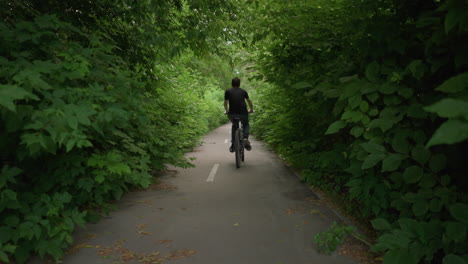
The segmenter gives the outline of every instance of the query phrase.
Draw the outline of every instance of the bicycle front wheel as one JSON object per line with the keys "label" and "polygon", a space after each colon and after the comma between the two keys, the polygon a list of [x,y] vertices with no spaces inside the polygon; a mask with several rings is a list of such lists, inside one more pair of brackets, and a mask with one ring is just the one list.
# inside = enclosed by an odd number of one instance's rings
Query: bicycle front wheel
{"label": "bicycle front wheel", "polygon": [[240,168],[241,160],[241,154],[240,133],[240,129],[237,129],[235,133],[235,153],[236,167],[239,168]]}

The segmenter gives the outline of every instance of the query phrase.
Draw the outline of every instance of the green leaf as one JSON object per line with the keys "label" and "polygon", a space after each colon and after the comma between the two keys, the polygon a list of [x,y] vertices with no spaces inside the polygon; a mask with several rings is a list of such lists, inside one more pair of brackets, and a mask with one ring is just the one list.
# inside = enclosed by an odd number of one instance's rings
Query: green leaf
{"label": "green leaf", "polygon": [[395,93],[399,87],[396,85],[392,83],[385,83],[379,86],[379,90],[382,94],[389,95]]}
{"label": "green leaf", "polygon": [[397,152],[405,154],[409,152],[410,145],[407,138],[408,136],[408,134],[403,132],[398,132],[400,133],[396,133],[392,140],[392,148]]}
{"label": "green leaf", "polygon": [[367,97],[368,98],[370,102],[375,103],[379,97],[379,94],[377,93],[370,93],[372,94],[368,94]]}
{"label": "green leaf", "polygon": [[340,89],[327,89],[329,90],[322,91],[322,93],[325,97],[330,98],[336,98],[340,97],[341,91]]}
{"label": "green leaf", "polygon": [[364,160],[361,168],[363,169],[367,169],[371,168],[375,166],[382,160],[386,157],[386,155],[382,153],[378,153],[376,154],[371,154],[367,156]]}
{"label": "green leaf", "polygon": [[464,259],[459,256],[451,254],[445,256],[442,263],[445,264],[468,264]]}
{"label": "green leaf", "polygon": [[359,137],[363,134],[364,130],[364,128],[357,126],[353,127],[350,131],[350,134],[357,138],[358,137]]}
{"label": "green leaf", "polygon": [[409,99],[413,94],[413,90],[411,88],[405,87],[399,87],[397,92],[398,92],[399,95],[406,99]]}
{"label": "green leaf", "polygon": [[16,183],[15,177],[24,171],[16,167],[10,167],[7,165],[5,165],[5,167],[4,165],[0,174],[0,190],[2,190],[4,186],[6,186],[8,182]]}
{"label": "green leaf", "polygon": [[368,64],[365,71],[365,75],[368,80],[372,82],[376,82],[378,79],[380,71],[380,65],[375,61],[371,62],[373,63]]}
{"label": "green leaf", "polygon": [[430,147],[435,145],[446,144],[453,144],[461,142],[468,138],[468,122],[457,120],[449,120],[444,123],[437,129],[432,137],[427,144],[426,147]]}
{"label": "green leaf", "polygon": [[68,152],[72,150],[76,142],[74,139],[69,139],[66,144],[66,152]]}
{"label": "green leaf", "polygon": [[19,100],[28,98],[36,100],[39,100],[39,98],[33,94],[27,91],[20,87],[12,85],[0,85],[0,106],[2,106],[6,108],[11,111],[16,111],[15,103],[15,100]]}
{"label": "green leaf", "polygon": [[78,127],[78,121],[76,117],[74,116],[68,116],[67,118],[67,122],[71,129],[76,130]]}
{"label": "green leaf", "polygon": [[432,188],[436,184],[436,180],[435,180],[433,175],[431,174],[424,174],[420,181],[419,182],[419,186],[425,189]]}
{"label": "green leaf", "polygon": [[455,219],[465,224],[468,224],[468,205],[460,203],[456,203],[456,204],[451,205],[449,210],[452,216]]}
{"label": "green leaf", "polygon": [[408,65],[407,69],[409,69],[413,76],[414,77],[419,80],[424,76],[424,74],[427,70],[427,66],[420,60],[414,60]]}
{"label": "green leaf", "polygon": [[95,177],[95,181],[98,183],[101,183],[105,181],[105,178],[101,172],[100,174],[99,174]]}
{"label": "green leaf", "polygon": [[421,119],[423,119],[427,118],[428,114],[423,109],[422,105],[418,103],[414,103],[410,105],[407,110],[407,115],[410,117]]}
{"label": "green leaf", "polygon": [[16,237],[16,227],[15,225],[14,230],[12,227],[8,227],[3,225],[1,226],[0,227],[0,244],[5,243],[7,243],[12,237]]}
{"label": "green leaf", "polygon": [[12,244],[7,244],[3,246],[3,249],[5,252],[14,253],[17,246],[16,246]]}
{"label": "green leaf", "polygon": [[20,219],[16,216],[12,215],[13,216],[9,216],[4,219],[3,223],[9,226],[10,226],[14,227],[18,225]]}
{"label": "green leaf", "polygon": [[369,125],[369,128],[379,128],[383,131],[381,132],[385,132],[391,128],[392,128],[395,123],[393,120],[389,119],[382,118],[378,118],[371,121]]}
{"label": "green leaf", "polygon": [[325,135],[333,134],[338,132],[340,130],[346,126],[346,122],[339,120],[340,121],[336,121],[330,125],[325,133]]}
{"label": "green leaf", "polygon": [[365,115],[362,113],[358,111],[345,111],[342,116],[341,119],[345,120],[349,120],[353,122],[357,122],[361,120]]}
{"label": "green leaf", "polygon": [[433,212],[440,212],[440,211],[442,208],[442,203],[440,199],[436,198],[435,198],[431,200],[429,204],[429,209]]}
{"label": "green leaf", "polygon": [[318,93],[319,91],[316,89],[311,89],[304,93],[304,97],[305,96],[309,97],[314,95]]}
{"label": "green leaf", "polygon": [[372,219],[371,223],[374,229],[376,230],[383,231],[392,229],[390,224],[386,219],[382,218],[377,218],[373,220]]}
{"label": "green leaf", "polygon": [[10,189],[6,189],[5,191],[4,189],[2,193],[1,193],[3,197],[7,198],[6,202],[7,201],[15,201],[17,200],[17,196],[16,192],[15,192]]}
{"label": "green leaf", "polygon": [[413,149],[411,153],[412,154],[412,158],[422,165],[424,165],[429,159],[431,155],[430,151],[422,145],[419,145],[414,148]]}
{"label": "green leaf", "polygon": [[300,81],[302,82],[299,82],[293,85],[292,87],[296,89],[302,89],[306,88],[313,87],[310,83],[304,81]]}
{"label": "green leaf", "polygon": [[363,115],[361,119],[362,120],[360,120],[363,125],[367,125],[369,124],[371,120],[370,119],[367,115]]}
{"label": "green leaf", "polygon": [[366,101],[362,100],[359,106],[360,110],[365,113],[366,112],[369,110],[369,105]]}
{"label": "green leaf", "polygon": [[128,173],[127,174],[131,172],[131,170],[129,166],[127,164],[120,162],[121,163],[116,163],[108,166],[107,169],[111,172],[116,174],[121,175],[124,173]]}
{"label": "green leaf", "polygon": [[4,263],[10,263],[9,259],[5,252],[4,252],[0,250],[0,261]]}
{"label": "green leaf", "polygon": [[466,225],[458,222],[448,222],[446,228],[446,233],[449,238],[456,242],[461,242],[465,240],[466,236]]}
{"label": "green leaf", "polygon": [[380,144],[378,144],[370,142],[368,142],[360,144],[362,148],[368,152],[369,153],[382,153],[386,152],[386,151],[385,147]]}
{"label": "green leaf", "polygon": [[355,96],[360,97],[360,90],[362,89],[363,85],[363,81],[359,80],[355,80],[357,81],[353,81],[345,85],[343,91],[341,92],[340,99],[341,100],[348,98],[355,97]]}
{"label": "green leaf", "polygon": [[56,28],[55,24],[57,20],[55,15],[43,15],[35,18],[34,21],[40,28],[51,28],[56,29]]}
{"label": "green leaf", "polygon": [[351,76],[346,76],[339,78],[340,83],[345,83],[351,81],[356,80],[358,79],[358,75],[356,74]]}
{"label": "green leaf", "polygon": [[349,106],[352,108],[350,109],[354,109],[358,107],[359,107],[362,101],[361,95],[358,94],[353,96],[349,98],[348,97]]}
{"label": "green leaf", "polygon": [[406,169],[403,174],[403,177],[406,183],[415,183],[419,181],[422,177],[423,175],[423,171],[421,167],[417,166],[411,166],[407,168]]}
{"label": "green leaf", "polygon": [[24,246],[19,246],[15,252],[15,256],[16,260],[18,263],[22,263],[26,262],[26,260],[30,257],[31,253],[30,254],[31,248],[26,245]]}
{"label": "green leaf", "polygon": [[404,158],[404,156],[400,154],[389,154],[383,161],[382,168],[382,172],[388,172],[397,170],[401,164],[401,162]]}
{"label": "green leaf", "polygon": [[440,154],[436,154],[431,157],[429,163],[429,167],[432,171],[436,173],[441,171],[445,168],[447,163],[447,159],[445,155],[438,153]]}
{"label": "green leaf", "polygon": [[374,108],[375,109],[371,109],[368,113],[369,116],[377,116],[379,113],[378,109]]}
{"label": "green leaf", "polygon": [[361,80],[360,84],[361,88],[359,90],[361,93],[363,95],[372,93],[378,97],[378,93],[376,93],[378,86],[374,84],[368,82],[364,80]]}
{"label": "green leaf", "polygon": [[426,200],[418,199],[420,200],[416,200],[415,204],[414,202],[412,208],[413,213],[417,216],[423,216],[428,211],[429,207],[429,206]]}
{"label": "green leaf", "polygon": [[409,252],[408,250],[404,249],[392,249],[387,252],[384,256],[384,263],[387,264],[417,264],[418,262],[413,252]]}
{"label": "green leaf", "polygon": [[463,9],[463,7],[461,8],[450,8],[445,18],[444,25],[446,34],[447,33],[448,34],[457,24],[461,23],[466,15]]}
{"label": "green leaf", "polygon": [[436,90],[447,93],[457,93],[463,91],[468,88],[468,73],[463,73],[451,78],[447,80],[442,84],[436,88]]}
{"label": "green leaf", "polygon": [[419,222],[413,219],[407,218],[400,218],[398,221],[400,226],[402,230],[411,234],[419,237],[422,239],[424,239],[425,233],[424,235],[425,232],[423,228]]}
{"label": "green leaf", "polygon": [[22,223],[21,223],[18,229],[19,231],[19,237],[22,238],[31,239],[35,236],[34,235],[33,229],[34,223],[27,221]]}
{"label": "green leaf", "polygon": [[468,119],[468,102],[463,101],[450,98],[446,98],[430,106],[424,108],[424,110],[428,111],[429,112],[435,113],[441,117],[448,118],[464,117],[467,121]]}

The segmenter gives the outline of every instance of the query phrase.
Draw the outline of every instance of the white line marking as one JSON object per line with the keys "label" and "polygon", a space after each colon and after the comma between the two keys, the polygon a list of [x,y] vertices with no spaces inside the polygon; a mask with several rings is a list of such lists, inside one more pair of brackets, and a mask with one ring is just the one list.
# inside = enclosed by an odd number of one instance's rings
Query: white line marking
{"label": "white line marking", "polygon": [[224,144],[228,143],[228,139],[225,139],[224,143],[226,143]]}
{"label": "white line marking", "polygon": [[209,182],[213,182],[214,180],[214,178],[218,169],[219,165],[220,164],[215,164],[212,169],[206,181]]}

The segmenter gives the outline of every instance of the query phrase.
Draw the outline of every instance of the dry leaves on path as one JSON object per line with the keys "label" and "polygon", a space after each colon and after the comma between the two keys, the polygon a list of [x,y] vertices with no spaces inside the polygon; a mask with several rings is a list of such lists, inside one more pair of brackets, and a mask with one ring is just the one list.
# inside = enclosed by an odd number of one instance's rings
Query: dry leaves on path
{"label": "dry leaves on path", "polygon": [[65,253],[66,255],[73,254],[74,254],[80,251],[81,248],[86,248],[95,247],[91,245],[86,244],[88,243],[85,243],[92,239],[97,237],[97,235],[92,233],[88,233],[83,239],[80,239],[80,241],[75,243],[75,244],[66,250]]}
{"label": "dry leaves on path", "polygon": [[382,262],[377,260],[376,259],[376,258],[369,253],[369,247],[363,243],[355,239],[351,238],[352,239],[347,239],[344,244],[340,246],[338,250],[338,254],[348,256],[355,260],[359,261],[360,264],[379,264]]}
{"label": "dry leaves on path", "polygon": [[[132,250],[128,248],[123,247],[124,240],[120,240],[114,243],[114,247],[106,247],[96,246],[96,249],[98,249],[98,255],[104,258],[114,258],[116,262],[123,263],[121,264],[130,263],[134,263],[134,261],[138,261],[138,263],[147,264],[163,264],[164,261],[169,260],[174,260],[183,258],[187,258],[191,257],[196,254],[196,250],[190,250],[186,249],[180,250],[176,250],[167,255],[163,256],[161,254],[159,251],[150,253],[140,253]],[[169,245],[173,240],[160,240],[159,243]]]}
{"label": "dry leaves on path", "polygon": [[140,224],[136,226],[137,232],[138,234],[143,235],[152,235],[152,232],[148,232],[143,229],[146,227],[146,224]]}
{"label": "dry leaves on path", "polygon": [[164,247],[168,248],[172,246],[171,243],[174,241],[170,240],[159,240],[159,244],[163,245]]}
{"label": "dry leaves on path", "polygon": [[196,251],[194,250],[176,250],[169,255],[165,257],[168,260],[173,260],[183,258],[187,258],[192,256],[196,254]]}

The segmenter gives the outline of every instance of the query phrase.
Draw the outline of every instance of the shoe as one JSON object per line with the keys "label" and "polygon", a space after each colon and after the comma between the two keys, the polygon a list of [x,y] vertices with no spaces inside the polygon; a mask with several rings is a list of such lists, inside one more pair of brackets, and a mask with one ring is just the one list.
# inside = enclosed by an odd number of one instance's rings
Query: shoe
{"label": "shoe", "polygon": [[229,148],[229,150],[232,154],[234,151],[234,147],[232,144]]}
{"label": "shoe", "polygon": [[252,148],[248,139],[249,138],[244,138],[244,146],[246,150],[250,151]]}

